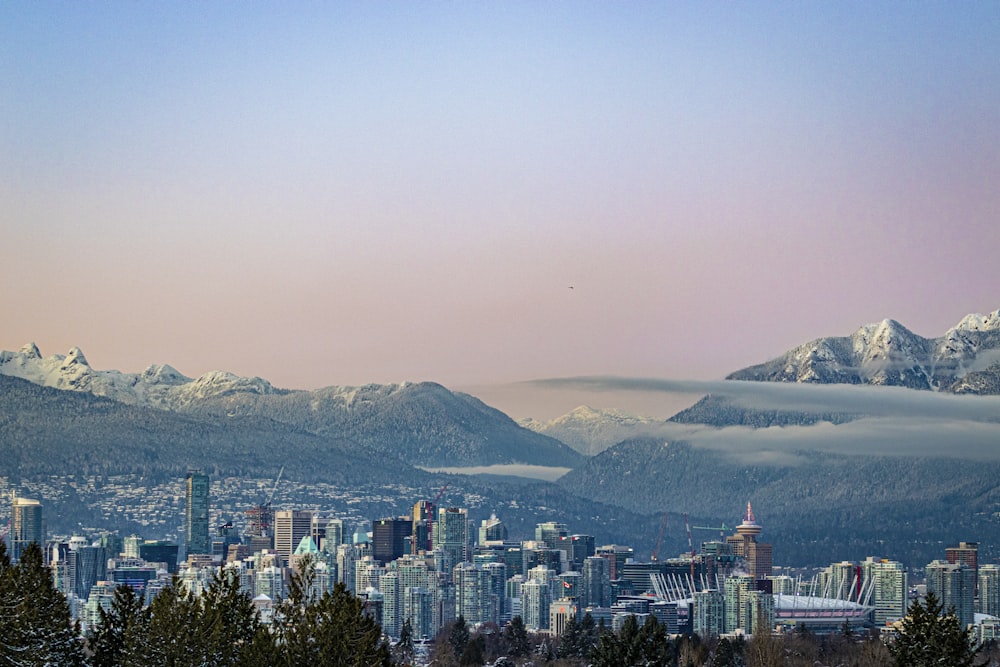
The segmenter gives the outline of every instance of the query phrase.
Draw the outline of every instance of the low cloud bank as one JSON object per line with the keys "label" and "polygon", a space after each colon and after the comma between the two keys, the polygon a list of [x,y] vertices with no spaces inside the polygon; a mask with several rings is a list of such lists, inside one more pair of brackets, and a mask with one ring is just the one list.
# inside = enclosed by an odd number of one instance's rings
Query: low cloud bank
{"label": "low cloud bank", "polygon": [[846,413],[864,416],[839,426],[824,422],[815,425],[760,428],[738,426],[719,428],[697,425],[667,423],[656,429],[655,436],[723,452],[747,462],[788,464],[803,460],[800,454],[805,451],[850,455],[934,456],[989,461],[1000,461],[1000,397],[960,396],[899,388],[843,385],[817,385],[728,381],[684,381],[612,377],[582,377],[538,380],[533,384],[555,388],[589,388],[596,391],[622,390],[673,393],[703,393],[727,398],[737,405],[748,408],[816,413]]}

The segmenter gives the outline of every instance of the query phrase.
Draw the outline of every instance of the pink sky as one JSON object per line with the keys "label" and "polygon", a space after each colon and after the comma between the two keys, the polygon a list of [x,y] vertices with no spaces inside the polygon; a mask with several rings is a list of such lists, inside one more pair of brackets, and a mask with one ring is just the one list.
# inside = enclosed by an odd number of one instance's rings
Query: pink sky
{"label": "pink sky", "polygon": [[819,336],[848,334],[860,325],[891,316],[925,337],[939,335],[966,314],[1000,308],[996,256],[1000,243],[1000,47],[997,5],[789,4],[482,5],[317,7],[290,12],[279,6],[168,6],[13,3],[0,33],[0,76],[10,92],[0,104],[0,350],[36,341],[46,355],[81,347],[94,367],[137,371],[152,363],[170,363],[189,376],[220,368],[294,388],[425,379],[465,388],[553,376],[596,374],[712,379]]}

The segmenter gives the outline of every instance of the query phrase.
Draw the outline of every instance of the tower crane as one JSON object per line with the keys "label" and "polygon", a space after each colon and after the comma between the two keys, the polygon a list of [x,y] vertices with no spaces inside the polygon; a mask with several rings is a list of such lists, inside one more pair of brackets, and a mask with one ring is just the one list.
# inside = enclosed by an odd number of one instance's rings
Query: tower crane
{"label": "tower crane", "polygon": [[720,527],[693,526],[691,530],[700,530],[719,531],[720,535],[720,538],[724,538],[726,530],[731,530],[734,528],[723,523]]}
{"label": "tower crane", "polygon": [[651,562],[659,562],[659,552],[661,547],[667,521],[667,512],[663,511],[657,541],[654,549],[651,555]]}
{"label": "tower crane", "polygon": [[688,513],[683,514],[690,553],[690,574],[691,594],[694,595],[695,565],[695,558],[696,554],[693,545],[691,534],[691,529],[688,518]]}

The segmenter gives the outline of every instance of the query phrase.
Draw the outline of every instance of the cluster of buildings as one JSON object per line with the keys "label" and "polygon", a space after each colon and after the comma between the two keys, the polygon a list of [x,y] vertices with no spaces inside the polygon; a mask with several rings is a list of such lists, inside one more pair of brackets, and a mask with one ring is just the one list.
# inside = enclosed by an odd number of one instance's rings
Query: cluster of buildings
{"label": "cluster of buildings", "polygon": [[[759,541],[762,530],[750,506],[733,534],[703,543],[700,549],[674,558],[639,561],[630,546],[598,545],[593,535],[573,534],[564,523],[537,523],[532,540],[510,541],[506,527],[495,515],[475,526],[465,509],[417,501],[410,515],[377,519],[348,536],[340,519],[309,510],[273,510],[268,502],[251,508],[242,534],[229,522],[209,530],[209,477],[194,471],[186,477],[185,545],[108,533],[45,543],[41,503],[35,500],[13,497],[9,541],[15,561],[29,542],[46,544],[45,555],[56,583],[85,629],[97,622],[99,608],[109,606],[116,586],[128,584],[148,602],[175,577],[197,595],[206,588],[220,568],[235,575],[267,623],[286,594],[291,577],[308,560],[314,572],[309,593],[317,596],[341,583],[364,601],[367,612],[379,620],[386,635],[398,638],[407,622],[415,639],[430,638],[460,615],[471,625],[503,624],[519,615],[529,630],[561,634],[569,620],[590,613],[595,621],[617,629],[629,615],[654,616],[672,633],[729,636],[805,626],[816,632],[836,631],[844,626],[875,626],[890,632],[904,616],[912,597],[926,591],[911,586],[906,568],[900,562],[871,557],[859,562],[836,562],[807,580],[774,574],[772,545]],[[962,625],[974,625],[983,641],[1000,635],[1000,567],[978,564],[978,545],[964,542],[945,551],[945,559],[927,564],[925,587],[956,612]]]}

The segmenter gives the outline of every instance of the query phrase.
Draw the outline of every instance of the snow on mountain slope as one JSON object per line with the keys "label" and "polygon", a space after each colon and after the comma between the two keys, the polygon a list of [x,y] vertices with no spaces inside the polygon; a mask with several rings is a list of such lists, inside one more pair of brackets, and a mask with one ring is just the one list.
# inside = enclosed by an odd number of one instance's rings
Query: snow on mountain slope
{"label": "snow on mountain slope", "polygon": [[727,379],[831,384],[836,383],[902,386],[915,389],[968,393],[998,393],[991,388],[1000,376],[1000,309],[987,315],[976,314],[968,315],[942,336],[930,339],[919,336],[894,320],[886,319],[879,323],[862,326],[850,336],[821,338],[802,345],[773,360],[735,372]]}
{"label": "snow on mountain slope", "polygon": [[529,418],[520,420],[520,425],[534,431],[557,439],[583,454],[592,456],[624,440],[654,433],[664,422],[644,417],[634,416],[618,410],[600,410],[585,406],[579,406],[568,413],[550,421],[540,421]]}
{"label": "snow on mountain slope", "polygon": [[354,387],[335,386],[312,391],[278,389],[260,377],[241,377],[228,372],[212,371],[192,380],[167,365],[151,366],[141,373],[94,370],[77,347],[68,354],[43,357],[33,343],[16,352],[0,352],[0,375],[14,376],[47,387],[93,394],[127,404],[211,417],[258,418],[286,424],[314,434],[347,439],[371,451],[398,458],[418,466],[484,465],[516,463],[570,467],[582,460],[579,454],[559,441],[522,428],[504,414],[467,395],[455,393],[438,384],[426,382]]}
{"label": "snow on mountain slope", "polygon": [[196,379],[185,376],[169,365],[152,365],[140,373],[126,373],[115,370],[95,370],[89,364],[83,352],[77,347],[72,348],[67,355],[54,355],[43,357],[35,343],[29,343],[16,352],[0,351],[0,374],[21,378],[39,385],[60,389],[86,392],[128,404],[168,409],[176,409],[203,398],[241,391],[263,394],[277,391],[267,381],[260,378],[244,378],[228,373],[216,371],[207,373]]}

